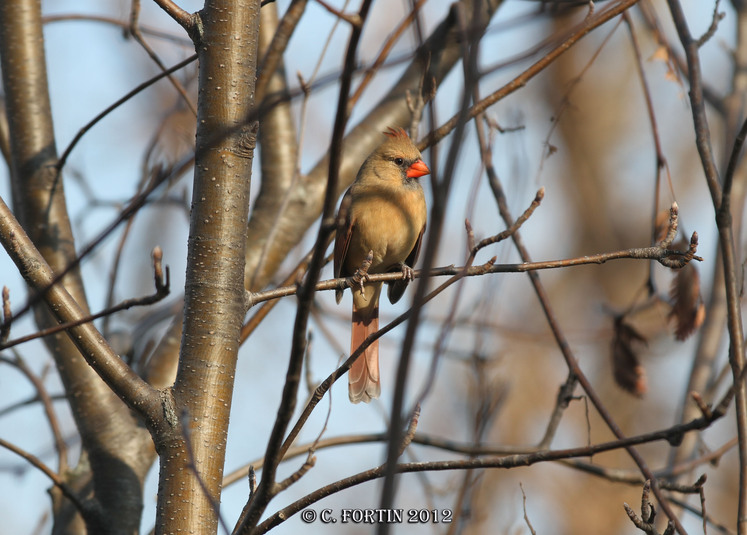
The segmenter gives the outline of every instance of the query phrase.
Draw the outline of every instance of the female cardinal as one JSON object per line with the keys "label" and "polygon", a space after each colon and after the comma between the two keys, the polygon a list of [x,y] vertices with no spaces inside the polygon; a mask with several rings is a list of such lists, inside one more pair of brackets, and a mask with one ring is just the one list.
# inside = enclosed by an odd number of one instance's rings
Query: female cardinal
{"label": "female cardinal", "polygon": [[[403,270],[406,279],[388,283],[388,295],[390,302],[395,303],[400,299],[412,274],[412,266],[416,262],[426,225],[427,213],[423,190],[416,178],[429,174],[429,169],[421,158],[421,154],[403,129],[390,128],[384,133],[388,138],[368,156],[362,165],[354,182],[344,196],[338,218],[343,223],[338,226],[334,251],[334,277],[353,277],[370,252],[374,254],[367,273],[374,274]],[[362,280],[360,285],[352,287],[353,297],[351,355],[368,336],[378,330],[378,307],[382,282],[367,283]],[[349,398],[352,403],[367,402],[380,395],[380,384],[378,354],[378,341],[374,341],[352,365],[349,372]],[[337,303],[341,300],[343,290],[337,289],[336,294]]]}

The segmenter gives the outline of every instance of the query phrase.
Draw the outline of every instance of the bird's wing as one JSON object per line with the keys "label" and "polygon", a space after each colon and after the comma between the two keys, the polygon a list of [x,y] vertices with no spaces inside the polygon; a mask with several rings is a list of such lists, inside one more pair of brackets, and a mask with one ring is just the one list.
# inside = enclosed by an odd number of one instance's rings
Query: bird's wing
{"label": "bird's wing", "polygon": [[[333,261],[335,278],[351,275],[344,272],[345,259],[348,251],[351,239],[353,227],[353,222],[350,213],[350,208],[351,194],[349,189],[344,196],[341,203],[336,232]],[[342,290],[337,289],[335,294],[338,304],[342,296]]]}
{"label": "bird's wing", "polygon": [[[387,295],[391,303],[396,303],[403,295],[409,281],[405,280],[398,280],[388,283]],[[406,265],[412,268],[417,261],[422,242],[423,236],[427,226],[424,224],[420,232],[412,250],[405,261]]]}
{"label": "bird's wing", "polygon": [[343,197],[340,208],[340,212],[338,215],[338,222],[334,250],[334,274],[336,278],[348,275],[347,273],[342,273],[352,234],[353,224],[350,212],[350,206],[351,194],[349,189]]}

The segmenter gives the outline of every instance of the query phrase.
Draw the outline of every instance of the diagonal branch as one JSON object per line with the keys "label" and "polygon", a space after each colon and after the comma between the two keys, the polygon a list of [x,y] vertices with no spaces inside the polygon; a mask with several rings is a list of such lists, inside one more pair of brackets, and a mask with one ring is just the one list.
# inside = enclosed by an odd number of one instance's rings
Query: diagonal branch
{"label": "diagonal branch", "polygon": [[[45,337],[95,320],[136,306],[145,306],[157,303],[169,295],[170,291],[170,279],[168,267],[166,269],[166,277],[164,281],[161,265],[161,258],[160,247],[154,250],[155,283],[156,289],[155,293],[144,297],[127,299],[114,306],[108,308],[100,312],[82,317],[74,321],[62,323],[45,329],[40,330],[32,334],[0,343],[0,350],[6,349],[32,340]],[[10,323],[6,321],[3,325],[10,327]]]}
{"label": "diagonal branch", "polygon": [[80,497],[65,482],[61,477],[35,456],[0,438],[0,446],[16,454],[24,459],[47,476],[55,486],[59,488],[65,497],[69,499],[84,518],[89,519],[98,513],[88,502],[82,501]]}
{"label": "diagonal branch", "polygon": [[293,329],[291,353],[282,397],[275,422],[266,447],[266,463],[259,486],[243,510],[235,531],[237,533],[249,533],[256,525],[273,496],[278,492],[278,485],[275,480],[277,467],[282,459],[280,449],[287,427],[294,412],[303,358],[307,345],[307,326],[315,291],[315,287],[324,263],[328,235],[334,227],[335,221],[334,213],[337,196],[337,185],[339,180],[343,138],[349,115],[348,99],[356,62],[357,52],[363,28],[372,0],[363,0],[358,15],[361,25],[352,27],[347,48],[331,144],[332,148],[329,159],[328,179],[322,212],[322,219],[304,284],[299,289],[298,298],[299,302]]}
{"label": "diagonal branch", "polygon": [[[473,468],[498,468],[505,469],[533,465],[537,463],[590,456],[605,452],[660,440],[671,442],[679,440],[683,433],[708,427],[712,422],[704,417],[684,424],[679,424],[665,430],[588,446],[556,450],[546,450],[527,453],[453,460],[396,464],[396,473],[407,473],[452,470],[461,470]],[[265,533],[303,509],[330,495],[365,482],[384,477],[385,465],[381,466],[353,475],[320,488],[296,501],[272,515],[258,526],[257,533]]]}
{"label": "diagonal branch", "polygon": [[131,408],[147,420],[156,421],[161,420],[162,412],[159,394],[132,371],[113,351],[93,325],[89,322],[79,323],[85,316],[79,305],[61,284],[54,284],[55,277],[51,269],[8,208],[4,201],[0,198],[0,241],[26,281],[34,291],[39,292],[57,321],[73,324],[67,331],[71,339],[88,363],[123,401]]}
{"label": "diagonal branch", "polygon": [[[410,123],[410,111],[407,105],[407,92],[417,93],[424,77],[439,85],[461,57],[459,32],[453,8],[435,29],[426,42],[417,50],[411,63],[392,89],[385,96],[345,137],[345,149],[340,164],[340,179],[335,191],[336,197],[352,182],[362,161],[381,141],[379,132],[384,131],[387,126],[406,125]],[[259,239],[254,227],[263,223],[253,217],[249,224],[249,234],[254,235],[253,242],[247,244],[247,279],[254,279],[253,289],[265,287],[277,272],[280,265],[287,255],[302,239],[321,214],[327,183],[330,157],[325,156],[304,176],[300,184],[293,191],[290,201],[278,220],[278,238],[272,242],[267,253],[263,252],[264,240]],[[467,14],[472,15],[472,5],[479,2],[491,16],[503,0],[490,0],[484,3],[479,0],[461,0]],[[482,32],[485,26],[476,26],[477,21],[467,21],[475,32]],[[266,260],[258,270],[259,258],[266,254]],[[489,21],[486,16],[480,23],[486,25]]]}
{"label": "diagonal branch", "polygon": [[698,41],[691,34],[679,0],[668,0],[669,8],[687,59],[690,88],[689,94],[696,139],[696,144],[716,215],[716,222],[719,234],[719,246],[722,256],[722,265],[728,315],[727,322],[729,337],[729,361],[732,373],[735,399],[737,432],[739,439],[739,485],[737,531],[740,535],[747,534],[747,390],[744,383],[745,355],[744,331],[742,322],[739,274],[741,270],[741,264],[734,240],[734,232],[731,208],[731,186],[737,158],[744,139],[744,126],[737,138],[722,189],[711,144],[711,136],[705,109]]}
{"label": "diagonal branch", "polygon": [[[525,86],[529,81],[546,68],[575,44],[594,29],[622,13],[637,3],[640,0],[620,0],[595,14],[588,15],[583,22],[576,27],[568,37],[539,60],[510,82],[478,102],[474,103],[467,113],[467,118],[472,119],[483,113],[488,108],[497,102]],[[437,143],[457,127],[459,116],[459,112],[442,125],[433,131],[418,143],[418,148],[422,150]]]}
{"label": "diagonal branch", "polygon": [[177,3],[172,0],[155,0],[155,3],[159,6],[181,26],[186,30],[191,38],[196,31],[199,24],[199,20],[191,14],[180,7]]}

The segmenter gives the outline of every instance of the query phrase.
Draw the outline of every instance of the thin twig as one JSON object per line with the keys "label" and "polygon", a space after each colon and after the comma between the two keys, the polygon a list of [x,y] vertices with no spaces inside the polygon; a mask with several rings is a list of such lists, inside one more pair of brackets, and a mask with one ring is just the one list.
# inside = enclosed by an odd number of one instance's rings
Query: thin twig
{"label": "thin twig", "polygon": [[[649,434],[644,441],[642,436],[622,439],[587,447],[535,452],[497,457],[488,457],[443,461],[404,463],[396,465],[395,470],[397,474],[420,472],[485,468],[501,468],[505,469],[523,466],[530,466],[538,463],[587,456],[647,442],[653,440],[653,435]],[[381,466],[365,471],[322,487],[307,495],[272,515],[258,526],[255,533],[260,534],[265,533],[303,509],[330,495],[365,482],[384,477],[385,465]],[[679,431],[674,432],[675,428],[684,432],[685,427],[689,431],[705,428],[713,423],[704,419],[697,419],[685,425],[679,424],[660,434],[659,439],[673,441],[679,435]]]}
{"label": "thin twig", "polygon": [[[719,234],[719,245],[722,256],[727,313],[727,325],[729,337],[729,359],[733,380],[731,390],[735,398],[737,434],[739,438],[739,469],[737,531],[740,535],[747,534],[747,392],[743,378],[745,371],[745,346],[738,275],[741,269],[739,255],[735,248],[731,206],[731,177],[724,177],[724,186],[722,190],[711,144],[711,135],[703,97],[702,74],[699,56],[699,43],[692,36],[679,0],[667,0],[677,33],[686,54],[690,87],[689,95],[697,148],[716,214],[716,222]],[[732,154],[739,152],[744,138],[737,137]],[[730,168],[736,167],[730,163]]]}
{"label": "thin twig", "polygon": [[[168,69],[145,39],[142,34],[139,26],[140,0],[132,0],[130,23],[128,31],[136,41],[145,50],[148,55],[163,72]],[[183,99],[186,105],[196,118],[197,112],[196,108],[181,82],[169,73],[168,78],[170,82]]]}
{"label": "thin twig", "polygon": [[0,350],[5,349],[36,339],[44,337],[82,325],[103,317],[137,306],[147,306],[159,302],[170,294],[170,272],[167,265],[165,272],[165,280],[161,263],[162,255],[160,247],[156,247],[153,252],[154,268],[154,275],[156,291],[151,295],[138,298],[132,298],[124,300],[116,305],[94,314],[82,317],[74,321],[65,322],[7,342],[0,344]]}
{"label": "thin twig", "polygon": [[[129,31],[130,22],[116,18],[92,14],[70,13],[67,14],[43,15],[42,20],[43,24],[72,21],[83,21],[103,23],[119,27],[125,31]],[[183,36],[183,31],[178,35],[165,32],[157,28],[145,26],[139,26],[142,32],[153,37],[173,42],[185,46],[193,46],[193,42]]]}
{"label": "thin twig", "polygon": [[[710,418],[700,418],[684,424],[678,424],[671,427],[601,444],[586,444],[584,452],[574,457],[558,460],[565,466],[614,482],[640,486],[645,482],[638,471],[608,468],[580,460],[580,458],[589,457],[601,452],[600,448],[609,448],[613,442],[619,449],[631,445],[644,444],[662,440],[675,444],[686,433],[707,428],[715,420]],[[489,456],[513,456],[554,450],[542,449],[532,445],[515,445],[477,444],[473,442],[462,442],[425,433],[415,433],[412,437],[411,443],[472,457]],[[308,453],[312,448],[316,451],[332,447],[383,442],[388,438],[385,432],[376,433],[338,436],[289,447],[283,458],[284,462]],[[670,484],[667,479],[676,475],[689,472],[698,466],[716,462],[736,444],[736,438],[729,441],[717,450],[687,462],[653,471],[663,490],[669,490]],[[244,479],[249,469],[261,470],[264,464],[264,459],[260,458],[247,463],[224,476],[223,487],[228,486]]]}
{"label": "thin twig", "polygon": [[[574,45],[578,41],[597,27],[625,11],[635,4],[640,0],[622,0],[601,10],[591,17],[587,17],[581,24],[574,29],[570,36],[526,70],[510,82],[472,106],[467,112],[467,119],[472,119],[484,112],[487,108],[523,87],[533,78]],[[440,127],[434,130],[417,144],[420,150],[435,145],[456,127],[459,115],[455,115]]]}
{"label": "thin twig", "polygon": [[523,507],[524,519],[526,524],[532,535],[536,535],[536,532],[533,527],[529,519],[526,508],[526,502],[527,498],[523,488],[521,481],[519,484],[521,490]]}
{"label": "thin twig", "polygon": [[9,338],[12,320],[13,318],[9,294],[10,292],[7,286],[3,286],[2,293],[2,299],[3,321],[0,327],[0,345],[5,344]]}
{"label": "thin twig", "polygon": [[[638,75],[641,84],[655,149],[654,192],[651,225],[651,244],[655,243],[657,238],[656,234],[657,230],[656,220],[659,209],[659,201],[661,194],[661,175],[662,169],[666,169],[669,187],[673,195],[673,189],[668,164],[661,145],[659,133],[653,101],[643,67],[643,60],[633,22],[629,12],[625,12],[622,17],[628,28],[632,48],[635,56]],[[655,294],[654,275],[654,264],[650,262],[647,285],[650,295]]]}
{"label": "thin twig", "polygon": [[69,487],[65,481],[39,459],[35,456],[5,440],[0,437],[0,446],[5,448],[24,459],[47,476],[55,486],[59,488],[63,495],[70,500],[84,519],[89,519],[95,514],[94,510],[90,507]]}
{"label": "thin twig", "polygon": [[427,0],[417,0],[410,12],[388,36],[375,60],[368,68],[363,71],[363,76],[358,86],[353,94],[350,98],[350,105],[353,106],[359,99],[361,95],[370,82],[373,77],[385,61],[394,46],[403,33],[412,23],[417,12]]}
{"label": "thin twig", "polygon": [[361,29],[362,21],[360,15],[356,14],[348,14],[341,10],[339,10],[330,5],[324,0],[316,0],[318,4],[322,6],[326,10],[338,18],[346,22],[355,28]]}
{"label": "thin twig", "polygon": [[280,452],[286,430],[294,411],[301,368],[307,340],[306,335],[308,319],[321,269],[324,264],[328,232],[333,229],[337,187],[345,128],[349,116],[348,99],[363,25],[371,5],[371,0],[364,0],[357,15],[362,24],[352,26],[345,58],[345,64],[340,83],[340,89],[329,157],[329,172],[319,231],[305,281],[300,287],[298,294],[299,301],[293,331],[292,344],[284,389],[276,420],[267,443],[266,454],[266,464],[256,491],[241,513],[235,532],[246,533],[256,525],[271,499],[277,493],[276,470],[282,456]]}
{"label": "thin twig", "polygon": [[[494,264],[489,267],[479,266],[464,267],[447,266],[434,268],[426,272],[419,270],[413,270],[413,278],[448,276],[460,274],[467,277],[498,273],[518,273],[561,268],[592,264],[602,264],[610,261],[624,259],[655,260],[669,267],[682,267],[692,260],[702,261],[702,258],[694,254],[697,247],[697,234],[694,234],[694,239],[686,252],[658,246],[635,248],[559,260],[527,262],[516,264]],[[297,285],[288,285],[269,290],[252,293],[250,298],[252,306],[265,301],[297,294],[298,289]],[[315,285],[315,292],[349,287],[351,278],[338,278],[321,281]],[[404,276],[401,271],[389,273],[371,274],[367,275],[369,282],[386,282],[403,280]],[[504,231],[498,235],[487,239],[486,245],[498,240],[498,236],[504,239],[511,234]]]}
{"label": "thin twig", "polygon": [[191,37],[195,29],[196,22],[194,16],[183,9],[172,0],[155,0],[155,3],[158,5],[179,24],[184,28]]}
{"label": "thin twig", "polygon": [[96,124],[114,110],[121,105],[138,94],[151,85],[188,65],[197,59],[197,54],[195,54],[142,83],[106,108],[79,130],[60,157],[56,165],[58,172],[64,167],[70,154],[82,137]]}
{"label": "thin twig", "polygon": [[63,436],[56,413],[54,409],[52,399],[44,385],[43,380],[30,369],[19,353],[15,352],[13,360],[0,354],[0,361],[4,362],[18,369],[31,383],[37,393],[37,398],[41,401],[45,415],[49,424],[57,452],[58,462],[58,472],[63,474],[68,470],[67,451],[67,445]]}

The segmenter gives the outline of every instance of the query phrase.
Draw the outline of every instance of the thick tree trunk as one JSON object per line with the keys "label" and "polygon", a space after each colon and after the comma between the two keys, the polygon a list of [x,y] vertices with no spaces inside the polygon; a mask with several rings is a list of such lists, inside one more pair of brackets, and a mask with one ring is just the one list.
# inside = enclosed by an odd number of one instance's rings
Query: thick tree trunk
{"label": "thick tree trunk", "polygon": [[188,532],[193,533],[216,533],[228,424],[240,330],[245,311],[244,288],[244,262],[251,168],[256,132],[248,120],[252,111],[257,59],[260,0],[218,0],[206,3],[205,8],[196,14],[193,36],[199,57],[198,123],[194,183],[189,242],[183,330],[179,368],[173,391],[172,421],[175,425],[173,431],[160,434],[156,439],[161,461],[156,529],[158,533]]}

